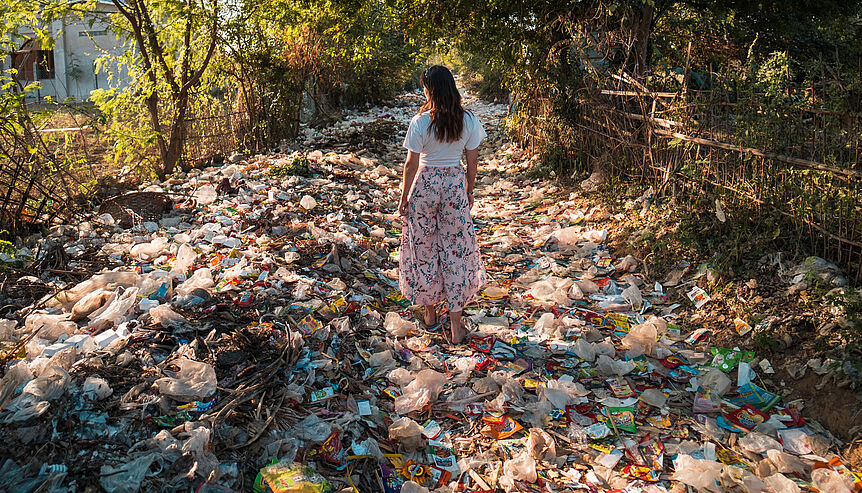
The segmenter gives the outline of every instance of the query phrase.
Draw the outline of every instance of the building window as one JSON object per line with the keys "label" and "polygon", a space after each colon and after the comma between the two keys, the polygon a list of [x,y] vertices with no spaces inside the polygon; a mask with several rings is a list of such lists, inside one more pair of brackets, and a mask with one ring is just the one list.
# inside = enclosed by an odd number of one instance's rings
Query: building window
{"label": "building window", "polygon": [[55,69],[54,54],[53,50],[38,49],[37,44],[35,39],[29,39],[21,46],[20,50],[12,53],[12,66],[18,71],[17,80],[29,81],[54,79],[56,73]]}
{"label": "building window", "polygon": [[88,31],[80,31],[79,34],[80,37],[90,37],[103,36],[107,35],[107,30],[92,30]]}

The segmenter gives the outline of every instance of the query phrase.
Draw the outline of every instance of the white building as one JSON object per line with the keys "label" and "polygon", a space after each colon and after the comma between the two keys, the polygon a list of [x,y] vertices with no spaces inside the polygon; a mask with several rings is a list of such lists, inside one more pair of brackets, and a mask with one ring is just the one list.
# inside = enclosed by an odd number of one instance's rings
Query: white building
{"label": "white building", "polygon": [[125,48],[109,27],[109,15],[118,11],[112,3],[100,0],[94,11],[83,20],[78,17],[70,17],[53,22],[49,27],[54,43],[53,49],[42,49],[37,40],[22,38],[18,51],[0,61],[0,71],[4,72],[11,67],[18,69],[18,79],[24,87],[31,82],[40,81],[43,87],[34,95],[39,98],[50,97],[60,101],[70,98],[79,101],[87,100],[94,89],[125,86],[125,73],[118,73],[117,67],[107,67],[114,75],[111,81],[104,69],[96,71],[96,60],[105,55],[117,56],[122,54]]}

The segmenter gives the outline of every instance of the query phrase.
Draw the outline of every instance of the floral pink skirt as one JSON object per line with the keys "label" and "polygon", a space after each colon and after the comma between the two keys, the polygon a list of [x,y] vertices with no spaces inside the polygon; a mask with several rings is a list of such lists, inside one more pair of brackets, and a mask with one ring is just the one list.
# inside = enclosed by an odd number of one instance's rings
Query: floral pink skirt
{"label": "floral pink skirt", "polygon": [[470,212],[464,171],[460,166],[444,167],[421,166],[418,170],[410,196],[403,226],[400,259],[400,290],[414,304],[429,305],[446,300],[451,311],[461,311],[488,279],[483,261],[482,261]]}

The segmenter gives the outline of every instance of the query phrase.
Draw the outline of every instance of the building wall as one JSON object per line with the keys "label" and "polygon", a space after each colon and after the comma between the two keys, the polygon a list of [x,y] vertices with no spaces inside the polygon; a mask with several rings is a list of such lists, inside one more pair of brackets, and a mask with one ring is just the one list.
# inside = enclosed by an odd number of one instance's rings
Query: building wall
{"label": "building wall", "polygon": [[[105,55],[120,56],[125,49],[120,41],[109,28],[108,16],[116,9],[112,6],[101,3],[90,19],[83,20],[70,18],[53,22],[50,27],[50,32],[54,33],[54,76],[47,79],[39,79],[38,75],[33,77],[42,83],[42,87],[32,99],[50,97],[60,101],[71,98],[77,101],[86,101],[94,89],[121,88],[127,85],[128,74],[109,62],[98,74],[95,69],[97,59]],[[12,66],[12,56],[2,60],[2,70]],[[113,73],[113,77],[109,79],[106,70]],[[26,39],[21,39],[22,45]]]}

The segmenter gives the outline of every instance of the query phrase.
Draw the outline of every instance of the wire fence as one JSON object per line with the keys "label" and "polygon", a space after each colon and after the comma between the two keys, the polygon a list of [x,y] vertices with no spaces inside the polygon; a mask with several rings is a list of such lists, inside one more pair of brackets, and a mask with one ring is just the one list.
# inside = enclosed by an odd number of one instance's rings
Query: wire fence
{"label": "wire fence", "polygon": [[807,244],[813,252],[840,265],[858,285],[862,279],[862,201],[859,194],[862,175],[859,160],[862,119],[858,113],[827,110],[810,102],[827,100],[822,88],[812,87],[799,92],[805,97],[787,97],[778,101],[765,95],[749,95],[745,98],[724,89],[690,90],[685,86],[674,92],[655,91],[623,73],[605,77],[595,86],[579,92],[579,97],[571,101],[562,116],[553,112],[551,99],[533,102],[531,111],[540,124],[527,128],[529,120],[524,118],[522,132],[536,142],[551,142],[584,172],[599,166],[601,171],[652,185],[658,195],[703,204],[717,198],[729,209],[783,216],[795,231],[781,232]]}

